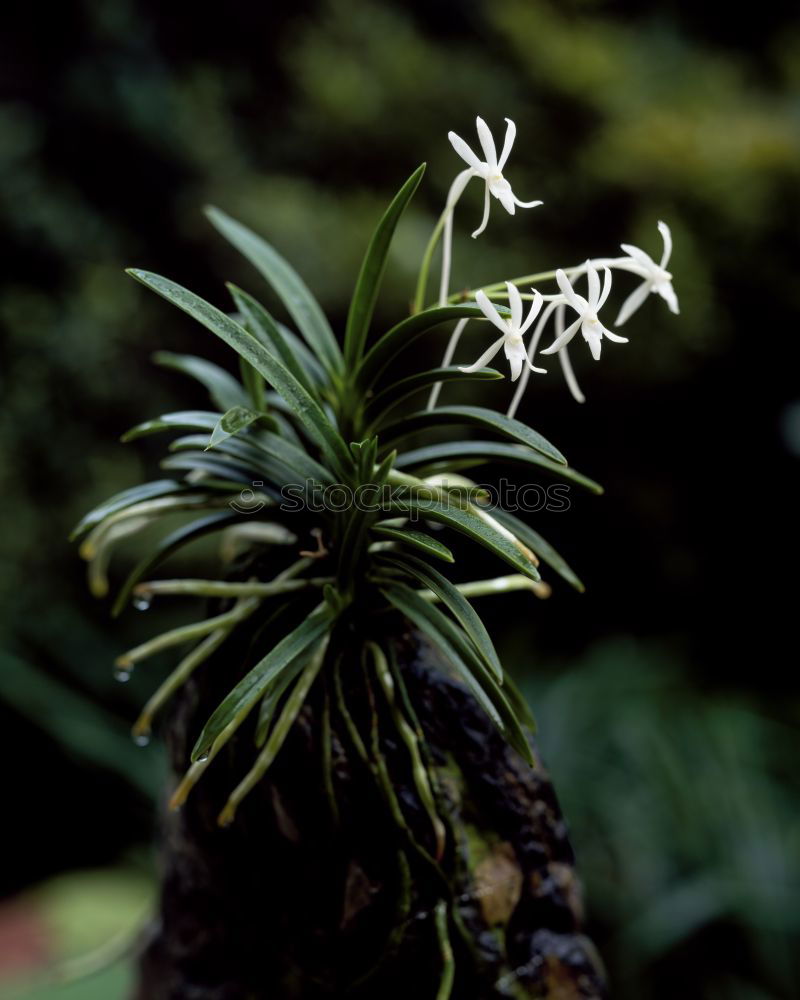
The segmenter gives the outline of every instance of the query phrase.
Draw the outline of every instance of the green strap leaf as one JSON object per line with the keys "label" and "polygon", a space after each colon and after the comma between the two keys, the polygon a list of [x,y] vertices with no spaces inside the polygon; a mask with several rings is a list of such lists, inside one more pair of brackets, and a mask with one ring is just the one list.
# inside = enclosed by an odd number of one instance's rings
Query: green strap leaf
{"label": "green strap leaf", "polygon": [[373,531],[392,540],[408,545],[427,554],[431,555],[451,564],[455,562],[454,556],[449,548],[426,533],[407,528],[400,528],[390,525],[380,523],[373,526]]}
{"label": "green strap leaf", "polygon": [[229,511],[212,514],[183,526],[159,541],[152,551],[147,554],[134,568],[123,585],[112,609],[112,616],[118,616],[128,601],[135,585],[146,575],[173,553],[196,538],[222,529],[240,520],[242,515]]}
{"label": "green strap leaf", "polygon": [[448,441],[400,453],[395,464],[400,469],[415,469],[417,475],[422,478],[437,472],[464,470],[495,461],[519,463],[525,465],[533,465],[548,471],[557,477],[569,480],[597,494],[603,494],[603,489],[599,484],[568,466],[554,462],[530,448],[504,442],[480,441]]}
{"label": "green strap leaf", "polygon": [[520,572],[536,581],[540,580],[539,574],[532,562],[514,542],[472,511],[438,501],[426,499],[398,499],[391,502],[391,509],[407,516],[436,521],[456,530],[493,552]]}
{"label": "green strap leaf", "polygon": [[286,367],[308,391],[312,395],[316,395],[312,382],[296,356],[296,352],[291,349],[280,327],[265,307],[254,298],[229,282],[227,287],[244,321],[243,325],[264,347],[283,362]]}
{"label": "green strap leaf", "polygon": [[342,356],[338,344],[324,313],[304,282],[291,266],[269,243],[246,227],[215,207],[208,207],[205,213],[214,227],[249,260],[269,283],[280,298],[301,332],[319,359],[330,372],[340,373],[342,369]]}
{"label": "green strap leaf", "polygon": [[219,366],[203,358],[164,351],[158,351],[153,356],[153,361],[160,366],[174,370],[193,378],[199,382],[206,388],[213,403],[223,412],[238,405],[247,405],[248,398],[241,384],[229,373]]}
{"label": "green strap leaf", "polygon": [[[484,319],[483,314],[475,304],[461,304],[428,309],[407,318],[393,327],[376,342],[366,355],[357,371],[356,379],[361,388],[367,388],[374,383],[386,367],[400,351],[406,348],[420,336],[437,326],[452,320],[465,318]],[[501,316],[510,316],[510,310],[502,306],[495,306]]]}
{"label": "green strap leaf", "polygon": [[69,540],[73,541],[97,525],[110,515],[144,501],[188,492],[197,487],[171,479],[164,479],[146,483],[121,491],[92,509],[82,518],[69,535]]}
{"label": "green strap leaf", "polygon": [[382,560],[398,567],[413,577],[439,597],[442,602],[451,612],[472,641],[487,667],[493,672],[499,684],[503,684],[503,670],[491,639],[482,621],[469,602],[451,582],[434,568],[422,560],[410,554],[402,553],[384,553]]}
{"label": "green strap leaf", "polygon": [[127,443],[141,437],[167,430],[202,430],[213,431],[220,417],[221,413],[208,411],[177,411],[141,423],[125,432],[121,438],[122,442]]}
{"label": "green strap leaf", "polygon": [[343,475],[352,464],[349,452],[344,442],[319,405],[279,360],[272,355],[248,332],[224,313],[195,294],[166,278],[139,269],[129,269],[128,273],[194,318],[244,357],[280,394],[306,429],[310,437],[319,445],[338,472]]}
{"label": "green strap leaf", "polygon": [[206,446],[206,450],[212,449],[219,444],[260,419],[262,414],[244,406],[234,406],[221,416],[213,430],[210,438]]}
{"label": "green strap leaf", "polygon": [[489,429],[503,436],[526,445],[558,464],[566,466],[568,461],[547,439],[520,421],[486,408],[474,406],[443,406],[430,410],[419,411],[383,429],[382,442],[384,447],[395,445],[397,441],[419,431],[434,425],[449,425],[460,424]]}
{"label": "green strap leaf", "polygon": [[330,628],[331,620],[329,612],[323,609],[314,612],[297,627],[276,644],[271,651],[256,664],[223,700],[203,727],[191,755],[192,762],[196,761],[209,752],[213,743],[232,719],[252,709],[267,689],[296,658],[301,656]]}
{"label": "green strap leaf", "polygon": [[438,608],[423,599],[411,588],[400,582],[381,587],[385,597],[420,630],[430,638],[456,670],[497,729],[523,757],[529,764],[533,764],[532,753],[519,720],[492,675],[474,653],[473,648],[457,628]]}
{"label": "green strap leaf", "polygon": [[[164,470],[176,470],[191,473],[203,472],[207,476],[226,481],[231,484],[230,488],[235,491],[252,484],[252,471],[244,467],[240,461],[227,454],[208,455],[203,451],[185,451],[180,453],[169,455],[162,459],[159,464]],[[205,484],[205,478],[199,482],[200,487]]]}
{"label": "green strap leaf", "polygon": [[366,416],[375,426],[379,426],[388,412],[408,397],[439,382],[466,381],[486,381],[499,380],[504,377],[500,372],[490,368],[484,368],[472,373],[465,373],[456,366],[449,366],[429,370],[401,379],[377,394],[367,407]]}
{"label": "green strap leaf", "polygon": [[391,242],[398,222],[417,188],[425,170],[423,163],[403,185],[381,219],[372,237],[364,257],[350,305],[347,319],[344,346],[345,369],[351,372],[360,361],[381,283]]}
{"label": "green strap leaf", "polygon": [[549,542],[525,523],[515,516],[497,507],[492,512],[492,516],[500,523],[511,531],[539,557],[553,569],[568,583],[580,592],[584,592],[585,588],[582,582],[566,561]]}

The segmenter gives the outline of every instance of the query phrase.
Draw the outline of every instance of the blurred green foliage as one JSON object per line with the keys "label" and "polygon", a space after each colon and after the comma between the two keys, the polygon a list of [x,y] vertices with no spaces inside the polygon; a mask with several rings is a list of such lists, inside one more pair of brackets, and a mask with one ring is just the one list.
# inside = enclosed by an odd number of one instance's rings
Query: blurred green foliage
{"label": "blurred green foliage", "polygon": [[614,996],[639,1000],[667,996],[750,1000],[794,996],[800,984],[800,957],[798,953],[800,876],[800,816],[797,809],[800,781],[792,764],[799,750],[796,731],[738,698],[700,695],[689,685],[672,652],[625,639],[598,644],[581,662],[552,671],[550,683],[530,683],[526,690],[537,709],[543,749],[577,845],[579,869],[585,876],[588,906],[600,948],[613,973]]}
{"label": "blurred green foliage", "polygon": [[[776,5],[742,18],[706,5],[625,4],[586,0],[476,0],[463,4],[324,0],[279,8],[233,1],[223,12],[112,0],[53,7],[43,34],[35,6],[15,11],[6,33],[0,125],[0,205],[8,262],[1,277],[0,494],[4,506],[0,582],[4,753],[27,759],[9,778],[8,796],[21,820],[8,828],[8,891],[68,866],[108,862],[150,831],[158,754],[123,749],[126,725],[155,681],[152,672],[122,689],[110,679],[113,657],[154,630],[133,614],[116,623],[88,597],[67,531],[93,502],[141,479],[154,450],[119,446],[118,434],[145,416],[201,400],[181,377],[153,369],[147,356],[158,347],[221,356],[210,339],[134,287],[121,268],[138,264],[169,275],[222,304],[224,278],[261,292],[254,275],[209,232],[199,208],[212,201],[264,233],[301,270],[339,328],[365,241],[388,195],[421,159],[429,160],[427,179],[397,239],[377,320],[391,323],[410,298],[416,264],[457,164],[445,136],[450,128],[467,136],[477,113],[496,126],[508,114],[520,135],[508,176],[518,192],[546,203],[522,221],[497,214],[479,242],[464,236],[481,216],[477,188],[458,209],[454,280],[464,286],[612,252],[622,239],[651,248],[657,219],[668,218],[675,236],[674,274],[683,312],[678,322],[652,301],[641,311],[629,346],[577,367],[589,400],[585,411],[572,405],[557,377],[538,380],[525,403],[539,428],[609,490],[544,527],[590,585],[585,599],[559,593],[520,629],[505,629],[522,603],[505,603],[493,628],[513,662],[558,662],[562,679],[532,688],[546,750],[574,832],[594,923],[621,997],[787,998],[797,994],[796,779],[788,764],[798,743],[786,723],[798,697],[784,664],[795,635],[796,598],[779,573],[795,559],[796,463],[780,437],[781,420],[796,397],[797,221],[800,216],[800,23]],[[646,644],[603,647],[577,662],[593,642],[625,633]],[[179,605],[151,610],[167,626],[186,619]],[[49,835],[54,814],[70,817],[56,842]],[[654,652],[664,640],[672,667]]]}

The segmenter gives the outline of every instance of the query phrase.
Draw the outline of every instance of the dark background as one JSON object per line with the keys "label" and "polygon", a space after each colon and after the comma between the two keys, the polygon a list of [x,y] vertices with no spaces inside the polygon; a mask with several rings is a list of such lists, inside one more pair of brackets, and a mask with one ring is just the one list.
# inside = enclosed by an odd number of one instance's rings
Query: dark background
{"label": "dark background", "polygon": [[[123,689],[111,677],[112,658],[162,625],[186,621],[185,609],[164,608],[111,623],[107,605],[90,599],[68,530],[91,504],[154,471],[160,441],[121,446],[118,435],[145,416],[204,404],[195,386],[150,364],[155,348],[194,352],[230,364],[215,340],[125,278],[121,268],[135,264],[168,275],[221,305],[227,278],[261,294],[260,280],[213,235],[200,210],[211,201],[263,233],[297,266],[340,330],[363,247],[384,204],[420,160],[429,170],[399,233],[376,321],[388,326],[406,309],[422,249],[459,163],[445,138],[451,128],[473,143],[476,113],[501,134],[503,116],[515,119],[519,136],[506,173],[522,199],[542,198],[545,206],[510,220],[495,202],[488,231],[476,242],[467,237],[481,216],[477,185],[456,213],[455,288],[614,253],[622,240],[659,252],[658,218],[672,225],[679,318],[653,296],[625,328],[630,345],[606,345],[600,365],[572,351],[588,403],[575,405],[557,372],[534,380],[519,413],[607,489],[602,498],[573,494],[570,512],[537,515],[537,525],[565,554],[588,586],[582,597],[557,584],[551,600],[485,598],[478,606],[540,718],[540,738],[564,804],[587,888],[590,922],[620,997],[788,998],[797,995],[798,878],[796,577],[800,401],[797,342],[800,181],[800,25],[790,4],[771,4],[738,16],[701,4],[525,0],[460,3],[227,3],[223,6],[88,1],[82,4],[19,5],[5,17],[0,108],[3,243],[0,473],[4,508],[0,695],[5,811],[0,934],[25,945],[0,946],[0,985],[5,954],[57,955],[77,946],[70,924],[107,926],[96,874],[150,884],[160,752],[133,748],[126,730],[155,681],[145,670]],[[137,909],[139,896],[112,883],[110,913]],[[55,875],[91,870],[64,903]],[[18,936],[22,912],[34,915],[31,934]],[[511,390],[505,382],[488,398],[500,407]],[[494,572],[476,561],[474,577]]]}

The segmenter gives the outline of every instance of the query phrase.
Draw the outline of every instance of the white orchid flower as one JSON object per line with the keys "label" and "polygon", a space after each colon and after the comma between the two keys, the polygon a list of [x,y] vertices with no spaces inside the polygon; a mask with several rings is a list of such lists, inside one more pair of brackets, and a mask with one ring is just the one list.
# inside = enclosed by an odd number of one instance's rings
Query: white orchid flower
{"label": "white orchid flower", "polygon": [[516,207],[529,208],[541,205],[542,201],[523,202],[514,195],[511,186],[502,173],[515,139],[516,129],[515,123],[506,117],[507,127],[502,151],[498,161],[495,143],[490,130],[482,118],[476,117],[476,123],[478,135],[485,160],[480,160],[467,143],[454,132],[448,132],[448,138],[456,152],[468,165],[471,175],[482,178],[485,183],[485,197],[483,218],[480,226],[472,234],[474,239],[486,229],[489,217],[491,196],[497,198],[509,214],[514,215]]}
{"label": "white orchid flower", "polygon": [[601,353],[602,340],[604,336],[613,342],[626,343],[627,339],[616,334],[604,327],[598,317],[598,313],[607,299],[611,289],[611,273],[609,267],[604,267],[604,280],[602,292],[598,273],[592,262],[587,260],[584,266],[588,284],[587,299],[576,292],[562,269],[556,271],[556,279],[566,304],[578,312],[578,318],[546,349],[540,352],[545,355],[556,353],[569,343],[580,328],[594,359],[599,360]]}
{"label": "white orchid flower", "polygon": [[637,247],[627,244],[621,244],[621,248],[630,256],[613,261],[613,266],[641,276],[644,280],[628,297],[623,304],[616,319],[615,325],[622,325],[633,315],[644,302],[650,293],[656,293],[666,301],[669,308],[674,314],[679,314],[679,304],[672,283],[672,275],[666,268],[670,258],[672,249],[672,240],[669,227],[664,221],[658,221],[658,228],[663,240],[663,252],[659,265],[644,251]]}
{"label": "white orchid flower", "polygon": [[543,374],[547,371],[536,367],[529,361],[523,341],[523,336],[536,318],[542,308],[543,298],[541,294],[534,290],[534,297],[527,317],[523,320],[523,305],[520,293],[517,287],[507,282],[507,287],[511,317],[502,317],[484,292],[480,289],[475,296],[476,302],[484,315],[502,334],[473,365],[459,368],[461,372],[472,373],[482,368],[492,360],[502,347],[511,369],[511,380],[516,382],[522,371],[523,365],[527,365],[531,371]]}

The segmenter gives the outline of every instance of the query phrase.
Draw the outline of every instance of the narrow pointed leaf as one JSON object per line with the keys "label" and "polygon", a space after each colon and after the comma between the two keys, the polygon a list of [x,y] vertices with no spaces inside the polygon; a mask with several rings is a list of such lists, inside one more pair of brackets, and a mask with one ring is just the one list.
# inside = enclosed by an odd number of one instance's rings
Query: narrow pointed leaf
{"label": "narrow pointed leaf", "polygon": [[452,583],[434,568],[422,560],[410,554],[402,553],[391,554],[385,553],[382,558],[391,564],[399,567],[437,595],[458,621],[475,646],[487,666],[494,674],[499,684],[503,684],[503,670],[491,639],[479,616],[469,602]]}
{"label": "narrow pointed leaf", "polygon": [[121,491],[92,509],[84,516],[70,533],[69,540],[73,541],[97,525],[107,517],[117,512],[144,501],[188,492],[197,487],[172,479],[164,479],[146,483]]}
{"label": "narrow pointed leaf", "polygon": [[449,563],[455,563],[454,556],[448,547],[426,533],[407,528],[400,528],[384,524],[375,524],[372,530],[377,534],[404,544]]}
{"label": "narrow pointed leaf", "polygon": [[135,440],[141,437],[167,430],[202,430],[213,431],[220,417],[220,413],[208,411],[177,411],[140,423],[127,431],[121,436],[121,441],[125,443]]}
{"label": "narrow pointed leaf", "polygon": [[318,404],[296,378],[248,332],[224,313],[190,291],[163,277],[136,269],[131,269],[127,272],[190,315],[225,342],[251,363],[280,394],[306,429],[309,435],[323,450],[340,473],[351,466],[350,455],[342,439]]}
{"label": "narrow pointed leaf", "polygon": [[212,532],[218,531],[240,520],[242,515],[229,511],[213,514],[185,525],[170,534],[157,543],[154,547],[136,566],[129,575],[121,589],[112,610],[112,615],[116,617],[125,606],[135,585],[170,555],[194,539]]}
{"label": "narrow pointed leaf", "polygon": [[373,420],[378,427],[388,412],[410,396],[441,382],[466,381],[489,381],[502,379],[503,375],[495,369],[484,368],[472,373],[465,373],[456,366],[448,366],[429,370],[401,379],[377,394],[367,407],[367,420]]}
{"label": "narrow pointed leaf", "polygon": [[389,602],[410,619],[414,625],[430,638],[456,670],[498,730],[530,765],[534,762],[531,750],[519,720],[491,674],[473,652],[466,637],[461,637],[456,626],[436,607],[423,599],[404,583],[386,585],[382,590]]}
{"label": "narrow pointed leaf", "polygon": [[153,360],[159,365],[179,372],[197,380],[206,388],[213,403],[223,412],[237,405],[247,405],[248,401],[247,395],[238,380],[218,365],[199,357],[162,351],[153,354]]}
{"label": "narrow pointed leaf", "polygon": [[282,361],[286,367],[305,388],[313,395],[315,394],[312,381],[298,360],[296,352],[292,350],[281,328],[264,306],[246,292],[229,283],[227,286],[237,307],[242,315],[244,327],[268,350]]}
{"label": "narrow pointed leaf", "polygon": [[245,406],[235,406],[222,415],[213,430],[207,445],[207,450],[215,447],[228,438],[233,436],[259,419],[261,414]]}
{"label": "narrow pointed leaf", "polygon": [[541,579],[534,565],[514,543],[474,513],[451,504],[445,504],[438,501],[409,499],[392,501],[391,509],[412,518],[436,521],[460,532],[493,552],[520,572],[536,581]]}
{"label": "narrow pointed leaf", "polygon": [[331,620],[330,615],[325,609],[313,613],[296,628],[276,644],[270,652],[257,663],[223,700],[205,724],[192,752],[192,762],[208,752],[217,737],[231,720],[255,706],[266,690],[294,660],[308,650],[330,628]]}
{"label": "narrow pointed leaf", "polygon": [[240,251],[271,285],[294,320],[298,328],[321,361],[329,371],[340,372],[342,368],[342,356],[337,342],[324,313],[304,282],[287,261],[264,239],[217,208],[209,207],[206,214],[213,226],[234,246]]}
{"label": "narrow pointed leaf", "polygon": [[[463,318],[484,319],[483,314],[475,304],[461,304],[428,309],[407,318],[393,327],[378,340],[365,356],[358,370],[357,377],[358,384],[363,388],[371,386],[397,354],[430,330],[446,322]],[[502,306],[495,306],[501,316],[510,316],[510,310]]]}
{"label": "narrow pointed leaf", "polygon": [[344,354],[346,371],[351,371],[361,359],[384,271],[389,250],[396,226],[411,198],[416,190],[425,170],[423,163],[403,185],[381,219],[371,239],[365,255],[350,304],[346,325]]}
{"label": "narrow pointed leaf", "polygon": [[569,480],[597,494],[603,494],[602,486],[568,466],[552,461],[534,449],[504,442],[471,440],[442,442],[400,453],[395,464],[400,469],[414,469],[416,475],[422,478],[435,472],[464,470],[493,462],[509,462],[525,465],[533,465],[552,473],[555,477]]}
{"label": "narrow pointed leaf", "polygon": [[581,593],[585,590],[583,583],[565,560],[550,543],[528,525],[512,514],[497,508],[492,511],[492,516],[500,523],[511,531],[539,557],[552,568],[568,583]]}
{"label": "narrow pointed leaf", "polygon": [[566,466],[567,462],[561,452],[541,435],[522,422],[486,408],[474,406],[444,406],[429,410],[420,411],[384,428],[381,436],[384,447],[393,445],[399,440],[411,434],[435,425],[469,425],[491,430],[503,436],[526,445],[558,464]]}

